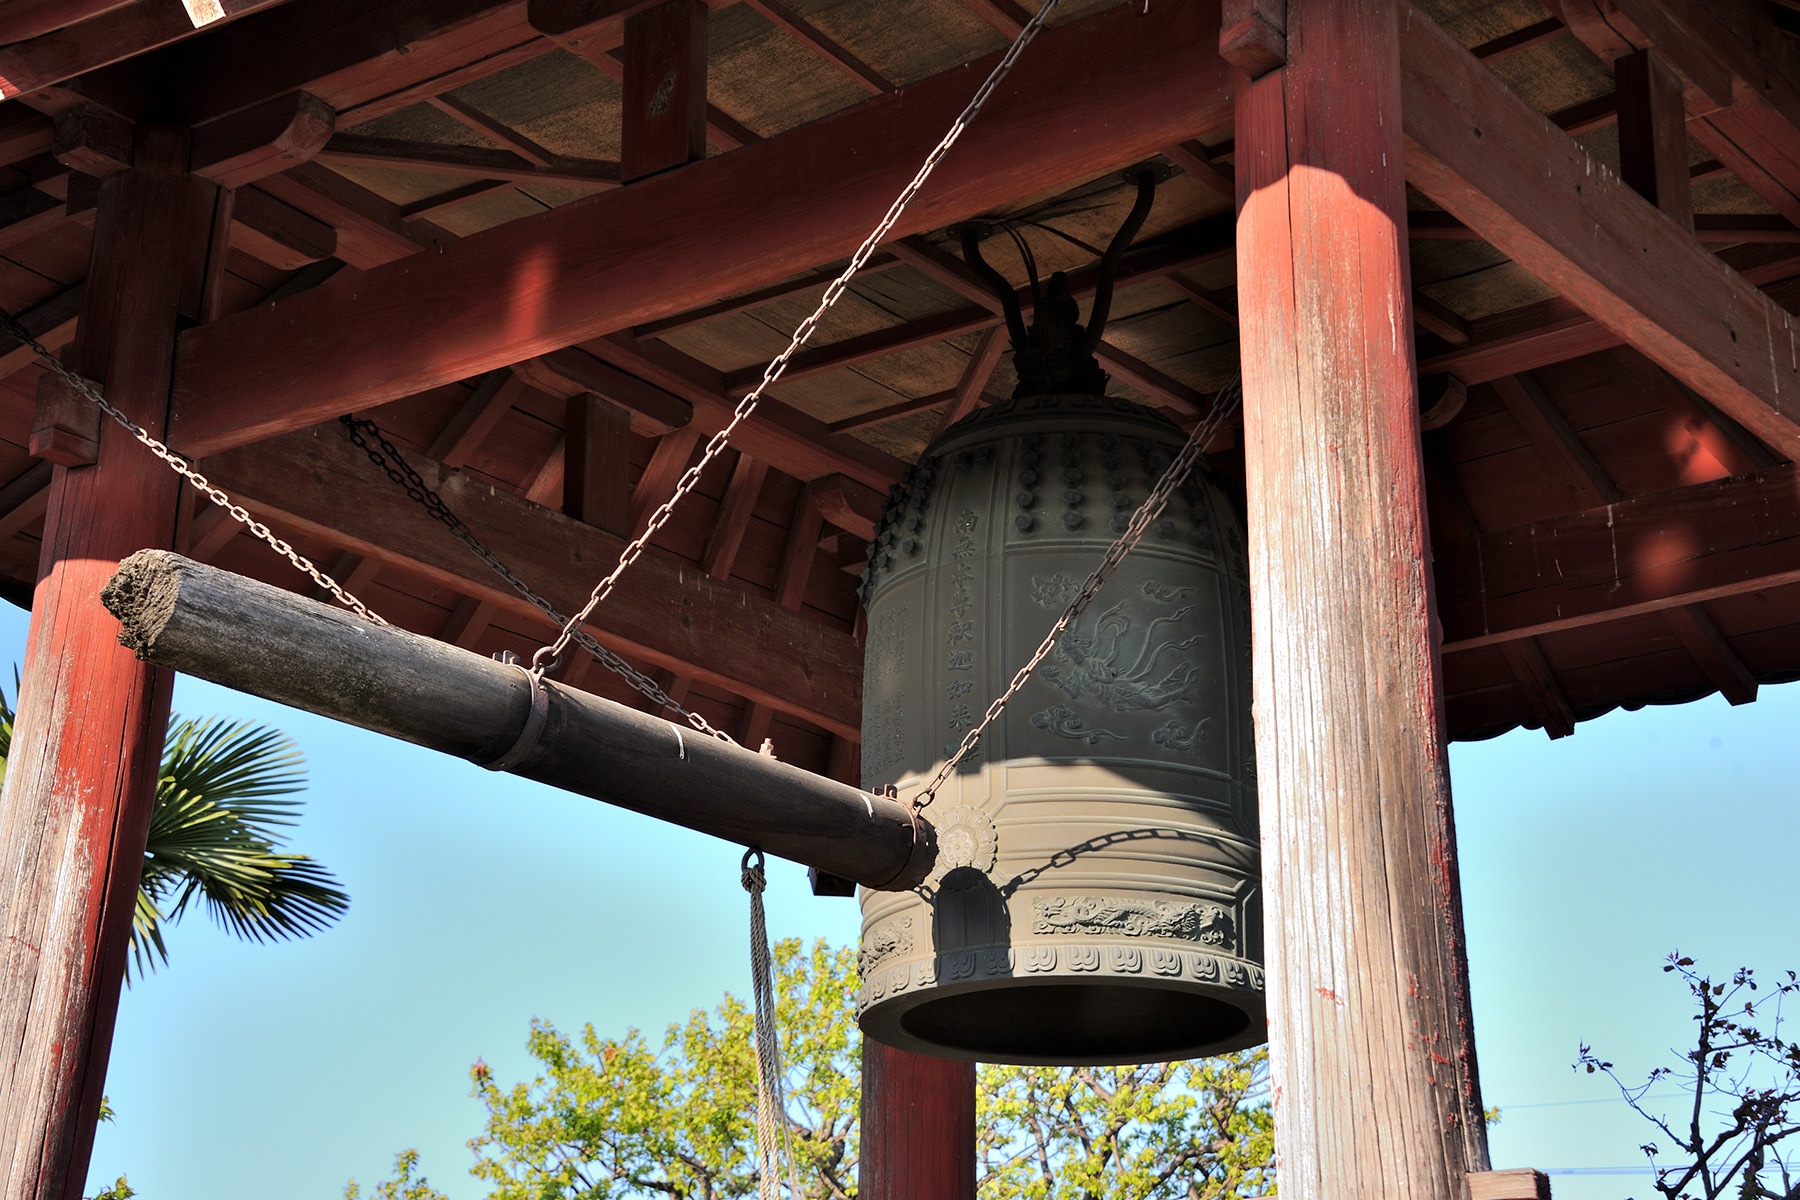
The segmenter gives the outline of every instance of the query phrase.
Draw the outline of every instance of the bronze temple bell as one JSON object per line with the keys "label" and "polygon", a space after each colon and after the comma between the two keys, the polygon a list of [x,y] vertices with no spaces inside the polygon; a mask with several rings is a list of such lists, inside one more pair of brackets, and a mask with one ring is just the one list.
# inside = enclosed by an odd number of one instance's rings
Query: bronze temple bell
{"label": "bronze temple bell", "polygon": [[[917,1053],[994,1062],[1088,1064],[1163,1060],[1223,1052],[1265,1040],[1256,788],[1250,710],[1250,629],[1244,531],[1232,504],[1207,470],[1190,479],[927,811],[938,835],[938,865],[922,887],[909,892],[864,892],[859,1022],[869,1037]],[[972,232],[964,232],[965,255],[1005,299],[1021,383],[1013,399],[978,411],[936,440],[896,492],[879,527],[864,585],[868,619],[863,715],[863,786],[916,794],[1024,662],[1186,440],[1180,428],[1136,404],[1103,396],[1106,379],[1094,359],[1118,259],[1148,212],[1154,184],[1140,176],[1138,204],[1108,251],[1088,328],[1081,328],[1064,279],[1053,276],[1027,333],[1010,286],[981,259]]]}

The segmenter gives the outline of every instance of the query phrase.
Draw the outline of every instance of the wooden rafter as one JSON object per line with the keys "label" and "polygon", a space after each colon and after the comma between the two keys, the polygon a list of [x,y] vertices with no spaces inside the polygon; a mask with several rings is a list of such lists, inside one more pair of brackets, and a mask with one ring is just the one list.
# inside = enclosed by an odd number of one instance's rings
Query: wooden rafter
{"label": "wooden rafter", "polygon": [[[899,460],[855,438],[833,433],[826,424],[769,396],[760,403],[756,419],[741,426],[733,442],[740,449],[802,480],[840,471],[873,486],[885,487],[899,477],[904,466]],[[732,401],[725,395],[723,374],[659,341],[640,341],[622,333],[584,343],[583,348],[621,370],[693,404],[696,425],[708,434],[723,426],[732,410]]]}
{"label": "wooden rafter", "polygon": [[895,90],[892,83],[855,55],[828,37],[781,0],[745,0],[748,6],[795,38],[874,96]]}
{"label": "wooden rafter", "polygon": [[[1413,10],[1402,41],[1408,67],[1404,80],[1408,180],[1483,235],[1486,239],[1791,459],[1800,456],[1800,335],[1790,314],[1729,268],[1557,130],[1437,26]],[[1480,125],[1462,118],[1465,112],[1481,113]]]}
{"label": "wooden rafter", "polygon": [[1621,491],[1594,457],[1544,390],[1528,373],[1496,379],[1491,385],[1542,456],[1574,494],[1582,508],[1615,503],[1623,497]]}
{"label": "wooden rafter", "polygon": [[[176,438],[210,451],[303,426],[347,409],[364,407],[693,307],[720,293],[755,288],[849,252],[968,97],[963,68],[758,144],[571,206],[500,226],[428,256],[365,271],[354,296],[305,293],[286,305],[240,314],[188,331],[178,358]],[[1045,32],[895,231],[902,235],[937,227],[1074,177],[1137,161],[1156,146],[1222,125],[1229,117],[1229,75],[1197,50],[1212,33],[1203,4],[1154,7],[1148,16],[1116,9]],[[484,277],[505,321],[462,301],[461,282]],[[1057,139],[1020,135],[1078,114]],[[985,166],[1004,147],[1013,168],[998,174]],[[675,244],[701,249],[704,262],[671,250]],[[293,366],[277,374],[263,368],[271,356]],[[872,143],[885,147],[880,157],[850,152]],[[1109,66],[1125,57],[1136,65],[1128,74]],[[703,243],[690,238],[695,227],[710,231]],[[744,194],[764,197],[758,205],[741,204]]]}
{"label": "wooden rafter", "polygon": [[1712,683],[1733,706],[1748,703],[1756,698],[1758,687],[1756,679],[1728,643],[1702,605],[1697,603],[1672,607],[1663,611],[1664,620]]}
{"label": "wooden rafter", "polygon": [[1535,639],[1525,636],[1502,645],[1503,654],[1539,724],[1552,740],[1574,734],[1575,724],[1573,710]]}
{"label": "wooden rafter", "polygon": [[497,179],[518,183],[551,183],[614,187],[619,183],[619,164],[551,156],[547,162],[535,162],[510,149],[409,142],[394,139],[338,133],[328,141],[318,155],[322,159],[388,167],[482,180]]}

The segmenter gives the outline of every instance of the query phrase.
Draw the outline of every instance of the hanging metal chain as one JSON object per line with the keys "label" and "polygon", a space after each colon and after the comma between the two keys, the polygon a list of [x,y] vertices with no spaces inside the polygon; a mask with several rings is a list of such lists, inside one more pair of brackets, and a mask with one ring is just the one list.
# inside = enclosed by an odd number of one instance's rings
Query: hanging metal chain
{"label": "hanging metal chain", "polygon": [[762,851],[753,848],[746,851],[741,864],[741,884],[750,897],[751,958],[753,993],[753,1039],[758,1071],[757,1108],[758,1200],[778,1200],[780,1162],[784,1157],[788,1168],[789,1195],[796,1200],[801,1196],[785,1104],[783,1071],[776,1020],[776,1002],[763,896],[767,884]]}
{"label": "hanging metal chain", "polygon": [[864,266],[938,165],[1012,68],[1022,51],[1036,36],[1060,0],[1045,0],[902,192],[853,255],[844,271],[827,287],[817,308],[796,327],[786,348],[769,363],[757,385],[737,405],[729,422],[710,438],[699,460],[683,475],[669,499],[653,512],[645,529],[625,547],[612,571],[596,584],[583,608],[565,622],[557,638],[537,651],[531,661],[532,670],[540,675],[562,654],[580,626],[611,593],[620,575],[637,559],[686,494],[696,486],[705,468],[724,450],[738,427],[753,413],[767,389],[780,379],[795,354],[805,345],[826,313],[838,302],[853,277]]}
{"label": "hanging metal chain", "polygon": [[74,391],[88,400],[226,513],[353,612],[377,625],[389,623],[268,528],[191,465],[191,461],[148,433],[121,410],[109,402],[93,384],[63,364],[60,359],[37,340],[13,315],[0,309],[0,328],[30,350]]}
{"label": "hanging metal chain", "polygon": [[1092,600],[1125,557],[1138,545],[1151,523],[1160,516],[1171,494],[1186,478],[1205,447],[1242,401],[1241,381],[1235,381],[1219,393],[1206,419],[1196,426],[1189,439],[1134,514],[1126,528],[1111,545],[1100,563],[1089,575],[1027,662],[1018,670],[1003,693],[990,704],[979,723],[966,733],[960,745],[913,801],[915,810],[926,809],[963,759],[978,745],[983,735]]}
{"label": "hanging metal chain", "polygon": [[[537,592],[477,537],[431,487],[373,421],[346,416],[340,419],[353,443],[364,451],[368,458],[457,539],[554,624],[562,626],[566,618],[553,604]],[[661,707],[677,713],[695,729],[726,742],[734,740],[670,696],[653,680],[585,632],[578,629],[570,638],[604,667],[621,676],[629,685]],[[541,678],[547,667],[533,672]]]}

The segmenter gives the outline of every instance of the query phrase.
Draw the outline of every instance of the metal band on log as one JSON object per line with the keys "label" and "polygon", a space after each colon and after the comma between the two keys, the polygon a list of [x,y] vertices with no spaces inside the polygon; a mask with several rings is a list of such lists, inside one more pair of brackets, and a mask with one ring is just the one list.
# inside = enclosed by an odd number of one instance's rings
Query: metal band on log
{"label": "metal band on log", "polygon": [[[120,642],[151,663],[479,763],[493,763],[518,743],[532,710],[532,683],[520,669],[390,626],[376,626],[342,610],[163,551],[145,550],[124,560],[102,594],[105,605],[121,622]],[[763,850],[875,888],[902,889],[920,884],[936,859],[930,828],[898,800],[867,793],[594,696],[546,682],[548,709],[537,744],[509,768],[511,773]]]}

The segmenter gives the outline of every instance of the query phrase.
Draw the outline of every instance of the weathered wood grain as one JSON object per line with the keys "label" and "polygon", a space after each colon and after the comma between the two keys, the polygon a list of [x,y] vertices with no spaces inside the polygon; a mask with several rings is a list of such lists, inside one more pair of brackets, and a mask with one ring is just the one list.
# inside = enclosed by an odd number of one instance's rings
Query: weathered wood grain
{"label": "weathered wood grain", "polygon": [[867,1200],[974,1200],[976,1177],[975,1064],[913,1054],[863,1038],[862,1136],[857,1195]]}
{"label": "weathered wood grain", "polygon": [[125,559],[106,586],[104,602],[118,621],[118,638],[148,662],[485,765],[510,757],[506,770],[532,780],[628,808],[880,888],[915,886],[929,870],[936,851],[929,838],[917,839],[909,804],[867,793],[602,699],[547,682],[541,732],[526,750],[514,752],[530,723],[534,691],[524,671],[423,636],[366,621],[350,612],[162,551],[144,551]]}
{"label": "weathered wood grain", "polygon": [[1397,0],[1290,0],[1287,16],[1287,65],[1239,88],[1236,164],[1241,201],[1237,257],[1244,379],[1256,700],[1272,1068],[1282,1195],[1300,1200],[1437,1200],[1462,1194],[1464,1173],[1487,1165],[1474,1057],[1428,560],[1409,306]]}
{"label": "weathered wood grain", "polygon": [[[176,531],[178,478],[110,424],[101,432],[96,465],[54,470],[15,731],[0,806],[0,1041],[0,1195],[9,1200],[59,1200],[81,1194],[101,1094],[168,708],[170,676],[138,663],[111,638],[97,594],[118,558],[144,546],[171,545]],[[178,317],[194,315],[218,189],[187,174],[186,131],[146,126],[139,135],[135,167],[103,183],[81,326],[72,366],[104,384],[113,402],[154,430],[166,423],[166,387]]]}

